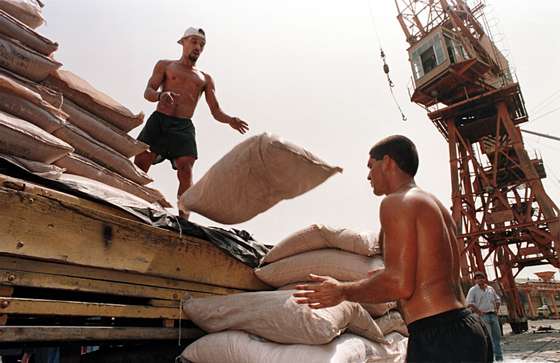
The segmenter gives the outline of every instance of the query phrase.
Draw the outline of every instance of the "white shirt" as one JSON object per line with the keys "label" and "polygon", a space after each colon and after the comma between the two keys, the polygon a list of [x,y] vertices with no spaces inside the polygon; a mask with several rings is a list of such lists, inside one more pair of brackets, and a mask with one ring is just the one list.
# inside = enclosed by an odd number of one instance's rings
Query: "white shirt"
{"label": "white shirt", "polygon": [[469,289],[466,300],[468,305],[475,305],[478,309],[484,313],[492,312],[496,312],[496,304],[500,304],[500,299],[498,295],[494,289],[490,286],[486,285],[485,289],[480,288],[478,283]]}

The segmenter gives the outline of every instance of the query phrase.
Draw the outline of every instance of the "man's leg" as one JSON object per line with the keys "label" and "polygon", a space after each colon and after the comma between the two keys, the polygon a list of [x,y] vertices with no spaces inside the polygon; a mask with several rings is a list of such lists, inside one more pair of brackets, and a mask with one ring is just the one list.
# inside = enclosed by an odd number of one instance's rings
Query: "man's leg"
{"label": "man's leg", "polygon": [[[178,202],[183,193],[192,185],[192,170],[196,159],[191,156],[183,156],[175,159],[175,165],[177,169],[177,175],[179,180],[179,184],[177,196]],[[188,215],[183,212],[179,206],[179,215],[184,218],[188,219]]]}
{"label": "man's leg", "polygon": [[134,162],[139,168],[145,172],[148,172],[149,169],[153,163],[157,156],[158,155],[148,150],[145,151],[135,156]]}
{"label": "man's leg", "polygon": [[179,198],[192,184],[192,171],[194,164],[196,160],[193,156],[183,156],[175,159],[175,164],[177,169],[177,173],[179,181],[178,196]]}
{"label": "man's leg", "polygon": [[496,360],[503,360],[502,352],[500,343],[501,341],[501,332],[497,315],[491,314],[489,316],[490,330],[493,346],[494,356]]}
{"label": "man's leg", "polygon": [[[501,332],[500,334],[499,326],[495,326],[494,321],[497,323],[496,316],[492,314],[482,314],[482,319],[489,333],[492,343],[492,349],[496,360],[501,359],[502,354],[500,344],[500,338]],[[496,327],[497,329],[497,336],[496,333]]]}

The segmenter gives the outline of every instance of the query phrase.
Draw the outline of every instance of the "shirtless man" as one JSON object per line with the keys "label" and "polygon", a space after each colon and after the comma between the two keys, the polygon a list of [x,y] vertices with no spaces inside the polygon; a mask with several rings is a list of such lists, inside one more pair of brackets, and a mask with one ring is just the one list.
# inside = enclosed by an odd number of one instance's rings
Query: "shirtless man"
{"label": "shirtless man", "polygon": [[190,27],[178,41],[182,46],[182,57],[178,60],[162,60],[158,61],[144,93],[145,99],[152,102],[158,102],[156,111],[150,116],[137,139],[150,145],[150,150],[137,155],[134,162],[138,167],[147,172],[151,165],[169,159],[178,176],[179,181],[178,198],[192,185],[192,168],[198,156],[195,138],[195,129],[191,120],[200,96],[204,92],[207,103],[214,118],[218,121],[226,124],[243,134],[248,130],[248,123],[236,117],[231,117],[222,111],[216,98],[214,82],[209,75],[195,68],[195,64],[203,50],[206,42],[205,34],[202,29]]}
{"label": "shirtless man", "polygon": [[311,275],[311,279],[320,284],[304,284],[296,287],[302,291],[294,294],[298,302],[316,309],[334,306],[345,300],[366,303],[378,303],[398,300],[404,318],[410,333],[407,355],[407,362],[481,362],[492,361],[492,349],[489,336],[480,318],[465,308],[464,297],[460,286],[459,265],[459,253],[455,235],[456,227],[447,209],[432,195],[416,186],[414,179],[418,166],[418,156],[414,145],[407,137],[397,135],[383,139],[371,148],[368,164],[369,171],[368,178],[376,196],[386,195],[380,205],[380,221],[384,236],[384,269],[371,273],[368,278],[353,282],[340,282],[328,276]]}

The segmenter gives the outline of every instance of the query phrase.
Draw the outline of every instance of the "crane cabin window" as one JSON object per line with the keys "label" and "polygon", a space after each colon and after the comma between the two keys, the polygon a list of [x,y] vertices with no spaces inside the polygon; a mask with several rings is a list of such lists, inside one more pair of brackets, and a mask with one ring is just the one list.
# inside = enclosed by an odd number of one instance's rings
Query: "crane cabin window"
{"label": "crane cabin window", "polygon": [[446,60],[444,49],[442,45],[442,36],[438,33],[433,36],[424,39],[416,49],[412,52],[412,66],[415,79],[418,80],[441,64]]}
{"label": "crane cabin window", "polygon": [[445,43],[447,48],[447,52],[449,56],[451,64],[455,64],[465,60],[469,58],[465,49],[461,42],[453,38],[449,34],[444,34]]}

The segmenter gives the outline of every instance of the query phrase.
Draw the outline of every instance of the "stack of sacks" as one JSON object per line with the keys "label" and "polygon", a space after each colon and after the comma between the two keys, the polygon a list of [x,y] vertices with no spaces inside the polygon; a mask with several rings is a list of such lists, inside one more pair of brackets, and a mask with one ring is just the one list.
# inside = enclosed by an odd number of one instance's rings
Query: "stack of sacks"
{"label": "stack of sacks", "polygon": [[307,281],[310,273],[329,275],[344,281],[357,280],[368,276],[368,272],[383,268],[377,235],[372,233],[358,233],[345,228],[339,229],[315,224],[294,234],[277,244],[263,259],[263,266],[255,270],[256,275],[267,284],[277,287],[277,291],[250,293],[200,299],[189,299],[182,305],[188,317],[201,328],[210,334],[187,347],[181,356],[184,362],[293,362],[377,362],[403,361],[406,353],[407,335],[406,325],[397,311],[391,310],[397,305],[393,303],[373,304],[363,304],[344,302],[334,307],[315,310],[295,302],[293,288],[295,284]]}
{"label": "stack of sacks", "polygon": [[[353,281],[365,278],[371,273],[384,267],[378,233],[366,232],[358,232],[345,228],[335,228],[319,224],[314,224],[289,236],[275,245],[263,259],[260,267],[255,270],[256,276],[264,282],[281,290],[292,289],[297,285],[303,283],[311,283],[308,275],[313,274],[333,277],[341,281]],[[385,337],[397,333],[400,337],[408,335],[406,325],[399,313],[395,310],[397,306],[396,301],[387,303],[369,303],[360,305],[373,317]],[[365,361],[375,361],[371,359]]]}
{"label": "stack of sacks", "polygon": [[[127,132],[142,123],[143,114],[133,115],[129,110],[68,71],[59,70],[61,64],[52,59],[52,54],[59,46],[33,30],[44,22],[40,3],[34,0],[0,0],[0,153],[5,158],[34,172],[55,177],[62,171],[84,177],[122,190],[152,203],[156,202],[166,207],[171,207],[159,191],[144,186],[152,181],[148,175],[134,165],[130,158],[148,149],[147,145],[130,137]],[[48,165],[38,166],[37,161]],[[53,172],[46,173],[46,167]]]}
{"label": "stack of sacks", "polygon": [[11,71],[17,73],[21,78],[36,82],[44,80],[50,72],[54,71],[62,65],[49,56],[58,48],[57,44],[36,33],[33,29],[41,25],[44,21],[41,14],[41,6],[33,0],[0,0],[0,69],[2,73],[0,77],[0,153],[16,160],[20,165],[39,170],[56,169],[49,165],[75,150],[71,145],[50,134],[64,124],[66,115],[42,99],[40,95],[17,82],[9,75]]}
{"label": "stack of sacks", "polygon": [[147,145],[136,140],[126,133],[141,124],[143,119],[143,114],[134,115],[129,110],[107,95],[97,90],[87,82],[69,71],[63,70],[57,70],[49,75],[41,84],[63,95],[62,109],[68,116],[67,123],[61,128],[52,133],[70,144],[76,149],[75,153],[66,156],[55,163],[59,166],[66,169],[69,173],[96,180],[111,186],[128,192],[149,202],[158,202],[165,207],[171,206],[159,191],[144,186],[153,181],[150,177],[131,162],[130,158],[148,149]]}
{"label": "stack of sacks", "polygon": [[181,209],[198,213],[210,219],[223,224],[234,224],[244,222],[269,209],[282,200],[294,198],[314,188],[336,173],[342,172],[341,168],[329,165],[308,151],[271,134],[266,133],[250,138],[239,144],[212,166],[201,179],[184,193],[180,200]]}
{"label": "stack of sacks", "polygon": [[376,319],[375,320],[383,334],[385,336],[394,332],[396,332],[404,336],[408,336],[409,334],[406,324],[404,320],[399,312],[395,310],[391,310],[386,314]]}
{"label": "stack of sacks", "polygon": [[206,362],[267,362],[276,363],[293,361],[302,362],[370,362],[380,358],[402,360],[406,347],[406,342],[400,334],[392,334],[386,339],[382,331],[375,321],[358,303],[344,302],[334,307],[317,310],[296,303],[293,294],[295,290],[246,293],[197,299],[188,298],[182,306],[188,318],[201,328],[210,334],[187,347],[182,355],[184,361],[199,363]]}
{"label": "stack of sacks", "polygon": [[[309,274],[329,276],[341,281],[353,281],[369,277],[367,273],[384,268],[377,234],[370,232],[357,232],[344,228],[334,228],[318,224],[314,224],[289,236],[274,246],[263,259],[261,266],[255,270],[256,276],[268,285],[282,289],[292,288],[299,283],[309,282]],[[363,304],[364,308],[374,317],[382,316],[397,305],[393,303],[381,303],[379,304]]]}
{"label": "stack of sacks", "polygon": [[398,333],[391,333],[386,338],[388,344],[382,344],[370,341],[362,337],[347,333],[324,345],[305,345],[301,344],[289,345],[275,343],[241,331],[226,331],[205,336],[191,344],[185,349],[179,359],[180,363],[207,363],[211,362],[234,363],[287,363],[372,363],[377,362],[390,363],[399,363],[405,360],[407,345],[407,339]]}
{"label": "stack of sacks", "polygon": [[32,81],[39,82],[43,80],[52,72],[59,68],[61,64],[52,59],[51,55],[58,48],[58,44],[42,36],[33,30],[44,22],[41,13],[41,6],[34,0],[0,0],[0,50],[0,67],[15,72]]}
{"label": "stack of sacks", "polygon": [[37,0],[0,0],[0,10],[4,11],[28,26],[30,29],[35,29],[43,24],[44,20],[42,14],[42,3]]}

